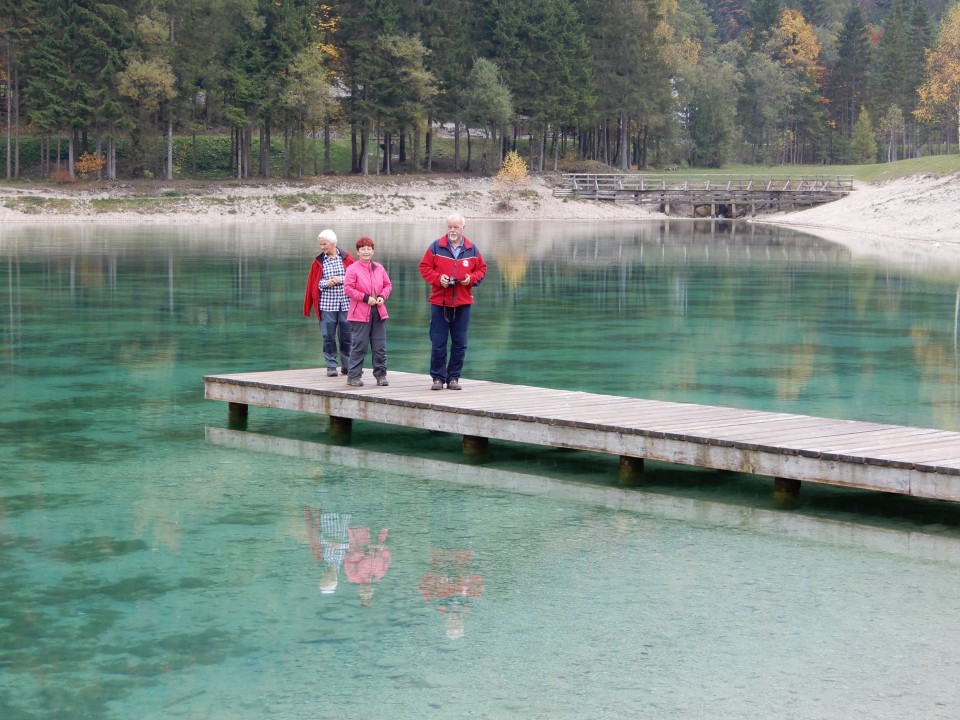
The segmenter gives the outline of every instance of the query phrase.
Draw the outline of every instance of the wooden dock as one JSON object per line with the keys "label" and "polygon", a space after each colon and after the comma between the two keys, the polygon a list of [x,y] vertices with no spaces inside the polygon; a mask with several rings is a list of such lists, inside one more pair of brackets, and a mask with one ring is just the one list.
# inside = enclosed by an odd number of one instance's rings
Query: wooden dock
{"label": "wooden dock", "polygon": [[845,176],[802,176],[798,178],[699,176],[686,177],[642,174],[565,174],[561,185],[553,190],[554,196],[655,206],[667,215],[689,207],[691,216],[735,218],[764,211],[782,211],[822,204],[842,198],[853,191],[853,178]]}
{"label": "wooden dock", "polygon": [[205,398],[229,403],[232,423],[244,423],[250,405],[327,415],[331,417],[331,429],[347,430],[352,419],[461,434],[467,451],[481,448],[491,439],[599,452],[620,456],[622,474],[640,473],[644,459],[773,477],[777,491],[792,496],[805,481],[960,502],[960,433],[955,432],[789,414],[670,402],[461,379],[463,391],[431,391],[428,375],[390,371],[388,387],[377,387],[370,378],[363,388],[349,388],[343,377],[327,378],[323,368],[205,376]]}

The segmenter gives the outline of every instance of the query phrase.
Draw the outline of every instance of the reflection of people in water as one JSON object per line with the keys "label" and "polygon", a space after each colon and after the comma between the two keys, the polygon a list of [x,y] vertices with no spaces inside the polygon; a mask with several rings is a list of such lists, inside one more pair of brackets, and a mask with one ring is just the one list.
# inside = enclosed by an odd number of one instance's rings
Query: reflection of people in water
{"label": "reflection of people in water", "polygon": [[381,529],[376,543],[371,543],[371,536],[369,527],[352,527],[348,529],[350,546],[346,553],[343,563],[348,582],[359,584],[357,590],[361,606],[370,607],[374,592],[373,583],[382,579],[388,569],[391,557],[389,549],[385,545],[387,534],[387,528]]}
{"label": "reflection of people in water", "polygon": [[449,550],[431,549],[429,552],[431,571],[421,578],[419,585],[420,593],[427,603],[436,603],[438,611],[443,615],[446,636],[452,639],[458,639],[464,635],[464,614],[469,611],[473,599],[481,597],[483,592],[484,580],[482,575],[468,573],[472,558],[472,550]]}
{"label": "reflection of people in water", "polygon": [[324,565],[324,570],[318,585],[321,594],[333,594],[337,588],[339,569],[343,564],[349,545],[348,527],[351,514],[331,513],[321,513],[320,508],[305,507],[304,512],[311,549],[315,562]]}

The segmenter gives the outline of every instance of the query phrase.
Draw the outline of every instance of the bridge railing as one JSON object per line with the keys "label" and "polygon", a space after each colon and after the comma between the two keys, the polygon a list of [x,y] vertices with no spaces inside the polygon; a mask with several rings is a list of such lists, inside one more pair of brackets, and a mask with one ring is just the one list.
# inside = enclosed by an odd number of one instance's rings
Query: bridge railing
{"label": "bridge railing", "polygon": [[673,190],[693,193],[725,191],[770,192],[824,192],[842,195],[853,191],[853,176],[830,175],[772,176],[724,176],[720,175],[702,176],[691,175],[683,177],[647,174],[611,173],[607,174],[585,173],[570,173],[563,176],[563,184],[553,190],[555,196],[578,196],[588,199],[615,199],[625,193],[641,193]]}

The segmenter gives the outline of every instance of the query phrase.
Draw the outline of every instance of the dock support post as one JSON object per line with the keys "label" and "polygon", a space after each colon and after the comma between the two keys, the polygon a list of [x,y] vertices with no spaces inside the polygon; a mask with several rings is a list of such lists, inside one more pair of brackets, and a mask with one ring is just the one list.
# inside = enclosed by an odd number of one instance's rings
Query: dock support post
{"label": "dock support post", "polygon": [[461,442],[461,450],[468,458],[475,459],[481,459],[486,453],[489,446],[489,438],[480,436],[464,435]]}
{"label": "dock support post", "polygon": [[621,455],[619,465],[619,484],[628,486],[638,484],[643,473],[644,467],[644,459],[629,456]]}
{"label": "dock support post", "polygon": [[228,428],[234,430],[246,430],[248,421],[249,405],[241,403],[228,402]]}
{"label": "dock support post", "polygon": [[329,432],[332,440],[339,442],[345,442],[350,439],[352,431],[352,419],[330,415]]}
{"label": "dock support post", "polygon": [[773,500],[776,505],[793,505],[798,499],[801,486],[801,481],[793,479],[781,478],[774,478],[774,485]]}

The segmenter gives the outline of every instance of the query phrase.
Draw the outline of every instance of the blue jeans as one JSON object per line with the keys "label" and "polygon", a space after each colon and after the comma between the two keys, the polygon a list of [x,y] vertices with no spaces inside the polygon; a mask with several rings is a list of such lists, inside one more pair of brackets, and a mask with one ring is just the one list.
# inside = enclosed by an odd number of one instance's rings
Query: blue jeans
{"label": "blue jeans", "polygon": [[340,368],[347,368],[351,347],[351,330],[346,311],[321,311],[320,326],[323,339],[322,351],[327,368],[336,368],[338,351],[337,334],[339,330],[339,344]]}
{"label": "blue jeans", "polygon": [[[430,366],[430,374],[433,380],[448,382],[460,379],[466,351],[471,305],[463,305],[455,307],[445,307],[431,304],[431,316],[429,334],[432,346]],[[447,353],[448,337],[450,341],[449,359]]]}

